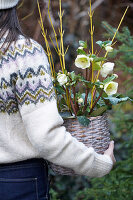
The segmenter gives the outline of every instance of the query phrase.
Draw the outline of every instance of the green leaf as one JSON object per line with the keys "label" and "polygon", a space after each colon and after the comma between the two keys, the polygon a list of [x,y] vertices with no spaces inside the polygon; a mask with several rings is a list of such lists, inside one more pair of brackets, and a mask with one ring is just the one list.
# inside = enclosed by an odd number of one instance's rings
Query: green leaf
{"label": "green leaf", "polygon": [[96,63],[94,63],[93,66],[93,70],[100,70],[101,69],[100,65],[99,65]]}
{"label": "green leaf", "polygon": [[98,81],[94,83],[95,86],[99,86],[103,84],[103,82],[99,81]]}
{"label": "green leaf", "polygon": [[77,113],[77,116],[79,116],[83,115],[83,113],[80,109]]}
{"label": "green leaf", "polygon": [[108,76],[103,82],[105,84],[109,82],[114,80],[116,78],[113,74],[112,76]]}
{"label": "green leaf", "polygon": [[94,58],[98,57],[94,54],[90,54],[92,55],[89,55],[89,57]]}
{"label": "green leaf", "polygon": [[94,62],[98,62],[108,60],[106,58],[102,57],[96,57],[95,59],[94,57]]}
{"label": "green leaf", "polygon": [[80,46],[86,49],[87,47],[87,41],[85,42],[86,41],[81,41],[80,39],[79,44]]}
{"label": "green leaf", "polygon": [[58,86],[54,86],[57,91],[61,94],[65,94],[65,92],[63,88],[61,86],[57,85]]}
{"label": "green leaf", "polygon": [[133,101],[128,97],[118,98],[110,96],[105,98],[103,98],[109,100],[112,105],[115,105],[121,102],[125,102],[125,101],[129,100]]}
{"label": "green leaf", "polygon": [[98,109],[92,112],[90,116],[94,117],[102,115],[107,109],[109,107],[105,106],[103,106],[99,108]]}
{"label": "green leaf", "polygon": [[63,119],[72,118],[74,117],[69,113],[71,112],[66,112],[68,111],[64,112],[60,112],[60,114]]}
{"label": "green leaf", "polygon": [[97,103],[98,106],[99,104],[99,107],[105,106],[106,105],[104,101],[103,101],[101,97],[100,99]]}
{"label": "green leaf", "polygon": [[77,54],[84,55],[88,56],[87,55],[85,51],[81,49],[77,49]]}
{"label": "green leaf", "polygon": [[97,41],[96,44],[98,44],[101,48],[107,45],[111,45],[112,43],[112,41],[108,41],[110,40],[106,41]]}
{"label": "green leaf", "polygon": [[68,85],[72,86],[76,84],[76,81],[74,81]]}
{"label": "green leaf", "polygon": [[105,46],[108,45],[112,45],[112,41],[108,41],[110,40],[107,41],[103,41],[103,45]]}
{"label": "green leaf", "polygon": [[98,44],[101,48],[103,43],[102,41],[101,41],[97,41],[96,44]]}
{"label": "green leaf", "polygon": [[92,88],[94,84],[91,82],[84,79],[81,79],[81,82],[85,83],[87,87],[88,86],[90,88]]}
{"label": "green leaf", "polygon": [[66,69],[64,70],[64,74],[68,75],[66,74],[68,73]]}
{"label": "green leaf", "polygon": [[80,124],[87,127],[89,125],[90,121],[87,117],[83,116],[78,116],[77,118]]}
{"label": "green leaf", "polygon": [[90,112],[90,106],[88,106],[86,110],[88,112]]}
{"label": "green leaf", "polygon": [[74,81],[75,77],[75,72],[73,71],[70,73],[72,81]]}

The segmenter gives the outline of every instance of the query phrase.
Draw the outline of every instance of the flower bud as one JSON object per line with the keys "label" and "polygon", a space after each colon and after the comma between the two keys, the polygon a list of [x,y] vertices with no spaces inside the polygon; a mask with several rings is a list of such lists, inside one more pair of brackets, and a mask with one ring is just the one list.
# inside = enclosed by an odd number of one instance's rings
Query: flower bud
{"label": "flower bud", "polygon": [[63,84],[67,83],[67,76],[64,74],[62,74],[58,73],[57,80],[58,81],[60,85],[65,85]]}
{"label": "flower bud", "polygon": [[82,104],[84,102],[83,98],[79,98],[78,101],[79,104]]}
{"label": "flower bud", "polygon": [[78,47],[78,49],[83,50],[85,48],[83,47]]}
{"label": "flower bud", "polygon": [[113,50],[114,49],[110,46],[105,46],[105,50],[108,52],[112,52]]}
{"label": "flower bud", "polygon": [[100,85],[101,90],[104,86],[102,85]]}
{"label": "flower bud", "polygon": [[118,76],[117,74],[113,74],[117,80]]}
{"label": "flower bud", "polygon": [[100,71],[101,76],[105,78],[107,75],[112,73],[113,72],[114,64],[115,63],[108,62],[106,63],[104,63]]}

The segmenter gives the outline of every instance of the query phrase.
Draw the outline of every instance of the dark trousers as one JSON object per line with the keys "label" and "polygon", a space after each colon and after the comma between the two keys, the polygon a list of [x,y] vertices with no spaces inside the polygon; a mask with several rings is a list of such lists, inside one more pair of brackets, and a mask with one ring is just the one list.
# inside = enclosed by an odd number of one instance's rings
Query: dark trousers
{"label": "dark trousers", "polygon": [[13,163],[4,164],[0,164],[0,200],[48,200],[50,199],[49,192],[49,186],[48,167],[47,162],[42,158],[32,158],[34,159],[30,159]]}

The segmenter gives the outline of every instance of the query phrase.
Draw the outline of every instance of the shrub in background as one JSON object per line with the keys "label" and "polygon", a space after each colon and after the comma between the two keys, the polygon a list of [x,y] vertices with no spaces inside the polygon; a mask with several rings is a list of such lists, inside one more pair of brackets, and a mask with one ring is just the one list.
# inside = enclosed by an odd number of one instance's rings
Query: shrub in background
{"label": "shrub in background", "polygon": [[[115,139],[115,154],[117,162],[114,168],[109,175],[102,178],[96,178],[89,181],[87,177],[79,177],[55,176],[51,175],[51,199],[54,200],[102,200],[100,199],[109,200],[125,200],[125,198],[129,200],[133,200],[133,171],[132,173],[133,167],[133,116],[132,112],[133,106],[131,102],[127,102],[126,105],[122,104],[117,106],[110,115],[111,122],[111,132]],[[110,54],[111,57],[117,57],[115,64],[117,65],[117,69],[121,70],[126,78],[129,73],[128,79],[124,82],[122,87],[124,87],[127,92],[127,95],[131,98],[133,98],[133,85],[131,81],[133,78],[133,68],[131,67],[133,63],[133,37],[127,27],[124,27],[120,33],[115,37],[121,45],[115,51]],[[106,37],[112,36],[115,29],[105,22],[102,23],[107,32],[103,35]],[[56,193],[56,197],[52,196]]]}

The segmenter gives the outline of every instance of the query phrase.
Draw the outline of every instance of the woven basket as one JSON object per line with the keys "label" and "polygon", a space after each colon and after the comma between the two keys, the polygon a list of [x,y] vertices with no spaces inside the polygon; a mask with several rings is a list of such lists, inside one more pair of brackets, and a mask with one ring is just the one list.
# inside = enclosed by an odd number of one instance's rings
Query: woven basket
{"label": "woven basket", "polygon": [[[88,147],[93,147],[97,153],[102,154],[106,151],[109,145],[110,141],[109,124],[107,118],[107,114],[105,113],[104,115],[95,117],[90,117],[90,123],[88,127],[85,127],[80,124],[77,119],[64,119],[64,126],[65,126],[67,131],[71,133],[71,135],[77,139],[79,141],[83,143]],[[58,165],[56,165],[50,162],[49,164],[51,169],[57,174],[61,175],[65,175],[76,176],[75,172],[72,170],[68,168],[63,167]]]}

